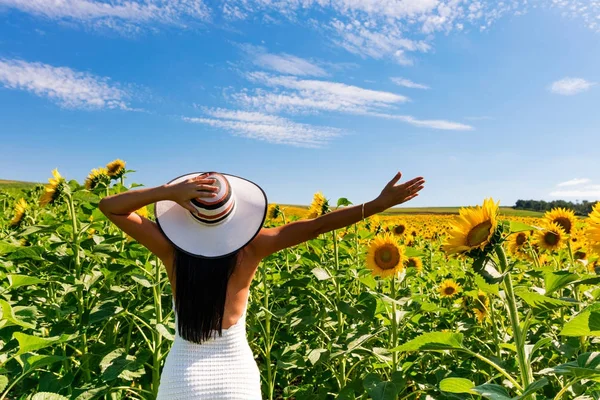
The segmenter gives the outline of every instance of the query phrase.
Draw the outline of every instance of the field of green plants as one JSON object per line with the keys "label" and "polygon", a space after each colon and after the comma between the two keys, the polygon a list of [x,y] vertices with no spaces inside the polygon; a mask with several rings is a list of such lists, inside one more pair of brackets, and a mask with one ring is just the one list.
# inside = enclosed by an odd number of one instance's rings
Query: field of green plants
{"label": "field of green plants", "polygon": [[[380,215],[275,254],[262,261],[251,288],[247,322],[248,339],[260,369],[264,399],[489,399],[493,400],[600,399],[600,202],[587,218],[579,219],[566,210],[554,210],[539,218],[501,215],[495,202],[486,199],[482,206],[460,209],[460,215]],[[0,399],[153,399],[157,391],[161,370],[173,340],[174,326],[170,287],[166,272],[157,258],[110,223],[96,207],[103,196],[135,188],[134,174],[117,161],[92,171],[84,184],[54,172],[48,184],[12,191],[0,190]],[[334,208],[350,205],[350,198],[329,202],[318,192],[308,212],[270,204],[266,227],[301,219],[318,217]],[[144,208],[136,212],[152,220]]]}

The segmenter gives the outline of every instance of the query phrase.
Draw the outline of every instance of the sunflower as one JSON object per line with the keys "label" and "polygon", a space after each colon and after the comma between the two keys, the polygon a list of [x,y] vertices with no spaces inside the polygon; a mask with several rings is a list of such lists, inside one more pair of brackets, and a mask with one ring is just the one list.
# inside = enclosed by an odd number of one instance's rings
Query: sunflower
{"label": "sunflower", "polygon": [[457,283],[450,279],[446,279],[441,285],[440,284],[439,291],[442,297],[452,297],[458,293],[459,290],[460,292],[460,287]]}
{"label": "sunflower", "polygon": [[489,305],[489,298],[486,293],[479,289],[477,296],[477,307],[482,308],[487,308]]}
{"label": "sunflower", "polygon": [[474,308],[473,311],[479,323],[483,323],[488,316],[488,312],[487,309],[484,309]]}
{"label": "sunflower", "polygon": [[421,272],[423,268],[423,264],[421,259],[417,257],[411,257],[406,260],[405,265],[408,268],[414,268],[418,271],[416,272]]}
{"label": "sunflower", "polygon": [[474,207],[462,208],[459,211],[459,216],[455,218],[450,234],[446,241],[442,246],[443,250],[450,254],[478,249],[483,250],[490,242],[495,232],[498,225],[497,219],[498,209],[498,203],[494,203],[492,197],[484,200],[483,207],[478,206]]}
{"label": "sunflower", "polygon": [[49,183],[44,187],[44,192],[41,197],[39,202],[41,206],[54,203],[60,196],[64,190],[65,179],[61,176],[57,169],[55,169],[51,172],[54,178],[48,178]]}
{"label": "sunflower", "polygon": [[329,206],[328,201],[321,192],[316,192],[313,197],[313,200],[309,208],[307,218],[312,219],[321,216],[329,211]]}
{"label": "sunflower", "polygon": [[587,265],[588,272],[594,274],[600,275],[600,260],[597,260],[593,262],[589,262]]}
{"label": "sunflower", "polygon": [[106,165],[107,174],[110,178],[115,179],[117,179],[121,177],[125,172],[125,164],[126,164],[123,160],[117,159]]}
{"label": "sunflower", "polygon": [[107,183],[109,177],[107,168],[101,167],[97,169],[93,169],[88,175],[85,182],[85,188],[89,190],[95,189],[101,183]]}
{"label": "sunflower", "polygon": [[401,272],[404,268],[403,264],[404,252],[402,247],[397,244],[393,237],[389,234],[384,234],[386,235],[378,236],[372,240],[369,246],[367,254],[367,267],[372,270],[372,274],[384,277],[395,276],[396,272]]}
{"label": "sunflower", "polygon": [[26,210],[28,207],[28,205],[24,198],[20,198],[15,204],[15,208],[14,209],[15,215],[11,221],[10,222],[10,226],[18,226],[22,221],[25,215]]}
{"label": "sunflower", "polygon": [[268,207],[267,214],[267,218],[270,219],[276,219],[280,215],[281,211],[278,204],[270,204]]}
{"label": "sunflower", "polygon": [[509,251],[514,255],[524,252],[526,244],[528,240],[528,234],[525,232],[519,232],[510,236],[508,247]]}
{"label": "sunflower", "polygon": [[550,211],[547,211],[544,215],[545,220],[550,223],[555,223],[562,227],[566,234],[570,234],[574,229],[576,222],[576,217],[574,212],[565,208],[554,208]]}
{"label": "sunflower", "polygon": [[565,242],[565,232],[559,224],[552,222],[553,223],[548,223],[546,229],[539,230],[536,234],[536,242],[539,246],[543,248],[551,251],[556,250],[562,247]]}
{"label": "sunflower", "polygon": [[591,249],[594,253],[600,254],[600,201],[594,205],[594,206],[589,216],[588,226],[585,233]]}
{"label": "sunflower", "polygon": [[139,209],[135,211],[136,213],[142,217],[148,218],[148,211],[146,206],[144,206]]}
{"label": "sunflower", "polygon": [[402,223],[398,223],[393,229],[393,234],[397,236],[401,236],[407,231],[407,227],[406,224]]}

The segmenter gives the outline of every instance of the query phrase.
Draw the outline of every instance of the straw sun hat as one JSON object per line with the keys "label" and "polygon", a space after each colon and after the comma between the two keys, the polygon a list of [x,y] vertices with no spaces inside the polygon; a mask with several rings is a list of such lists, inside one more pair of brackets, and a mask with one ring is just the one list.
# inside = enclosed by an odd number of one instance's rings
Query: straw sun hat
{"label": "straw sun hat", "polygon": [[[155,216],[158,225],[167,238],[179,249],[191,255],[206,258],[217,258],[224,257],[240,249],[250,242],[259,232],[265,220],[267,211],[267,198],[263,189],[253,182],[243,178],[229,174],[214,172],[208,172],[207,179],[214,178],[216,183],[210,184],[219,188],[214,198],[195,198],[190,201],[200,215],[195,215],[172,200],[162,200],[155,203]],[[203,174],[199,172],[194,172],[176,178],[170,181],[168,185],[175,184]]]}

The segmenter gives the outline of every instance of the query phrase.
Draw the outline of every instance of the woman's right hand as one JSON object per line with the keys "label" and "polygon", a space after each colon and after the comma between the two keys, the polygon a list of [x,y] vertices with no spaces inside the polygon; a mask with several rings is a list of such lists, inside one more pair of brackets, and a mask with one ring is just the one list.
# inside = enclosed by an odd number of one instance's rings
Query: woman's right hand
{"label": "woman's right hand", "polygon": [[171,200],[195,214],[198,213],[195,207],[192,205],[191,200],[195,198],[212,198],[216,196],[216,193],[219,189],[215,186],[211,186],[216,180],[212,178],[205,178],[210,173],[205,173],[195,177],[187,179],[178,183],[167,186],[169,193],[169,200]]}
{"label": "woman's right hand", "polygon": [[423,189],[425,181],[423,177],[418,177],[399,185],[395,185],[402,176],[401,172],[398,172],[388,183],[377,198],[376,201],[384,210],[394,206],[408,201],[417,196],[419,191]]}

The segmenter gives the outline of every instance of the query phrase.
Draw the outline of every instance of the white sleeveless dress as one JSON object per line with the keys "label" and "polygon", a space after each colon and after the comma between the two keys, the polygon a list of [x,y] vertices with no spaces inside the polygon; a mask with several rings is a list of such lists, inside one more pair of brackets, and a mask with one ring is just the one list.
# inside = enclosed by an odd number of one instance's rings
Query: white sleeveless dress
{"label": "white sleeveless dress", "polygon": [[[185,399],[206,400],[261,400],[260,373],[246,336],[246,314],[248,303],[247,298],[245,309],[238,322],[227,329],[223,329],[221,338],[217,335],[200,344],[188,341],[180,337],[177,328],[177,316],[175,311],[175,332],[173,344],[167,357],[162,372],[157,396],[157,400],[181,400]],[[173,310],[175,306],[173,301]]]}

